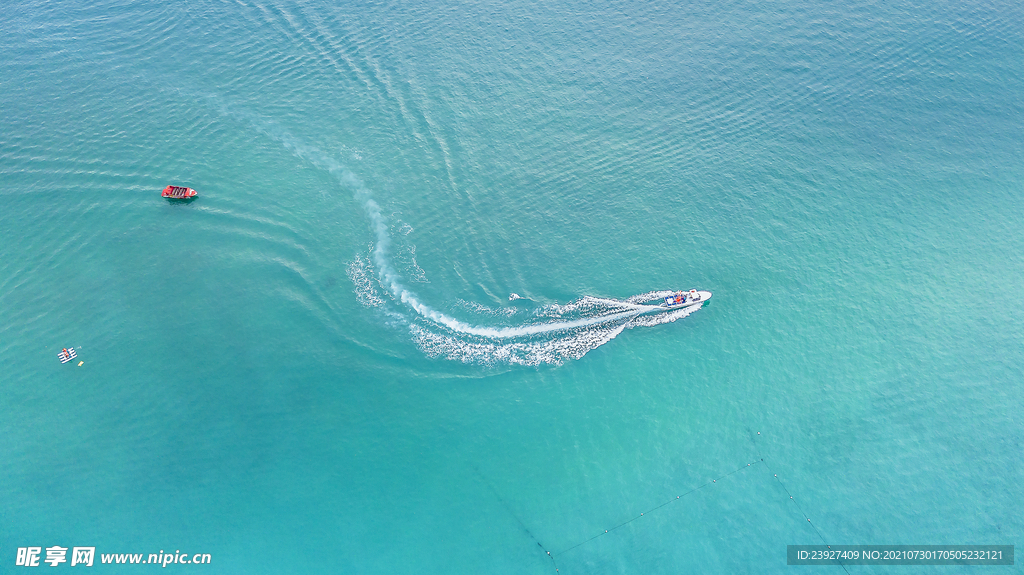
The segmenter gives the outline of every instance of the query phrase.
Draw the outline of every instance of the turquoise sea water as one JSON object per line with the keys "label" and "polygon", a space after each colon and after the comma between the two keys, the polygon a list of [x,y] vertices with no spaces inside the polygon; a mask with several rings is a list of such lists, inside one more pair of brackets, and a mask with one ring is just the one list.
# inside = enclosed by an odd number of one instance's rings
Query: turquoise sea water
{"label": "turquoise sea water", "polygon": [[[1024,328],[1024,9],[1016,2],[539,3],[44,2],[15,0],[0,16],[0,569],[13,571],[18,546],[95,546],[98,553],[210,552],[212,564],[167,569],[202,573],[839,573],[842,568],[786,567],[786,544],[1019,544],[1024,533]],[[635,316],[635,302],[658,291],[695,287],[715,292],[697,312]],[[200,190],[195,202],[170,205],[158,193],[171,182]],[[978,567],[900,567],[900,573],[973,573]],[[58,363],[56,352],[75,345],[83,365]],[[98,565],[97,573],[156,568]]]}

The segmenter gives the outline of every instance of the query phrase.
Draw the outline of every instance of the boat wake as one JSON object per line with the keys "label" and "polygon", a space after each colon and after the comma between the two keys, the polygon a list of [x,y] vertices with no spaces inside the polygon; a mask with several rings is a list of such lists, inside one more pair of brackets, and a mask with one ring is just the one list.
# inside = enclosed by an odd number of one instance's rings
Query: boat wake
{"label": "boat wake", "polygon": [[[388,221],[370,191],[356,175],[339,161],[322,151],[304,144],[272,122],[224,107],[221,111],[247,120],[260,131],[283,145],[297,156],[332,174],[343,187],[351,191],[367,218],[373,239],[368,253],[358,256],[348,267],[348,274],[356,290],[358,300],[365,306],[383,309],[391,318],[408,327],[415,342],[428,355],[471,363],[560,364],[569,359],[577,359],[614,338],[625,329],[651,326],[675,321],[689,315],[702,307],[702,303],[680,308],[669,309],[649,303],[674,293],[669,291],[653,291],[621,300],[588,296],[565,305],[494,310],[464,301],[463,309],[470,315],[483,316],[499,325],[490,326],[463,321],[430,306],[409,288],[393,263],[392,242]],[[523,298],[517,294],[510,294],[510,303]]]}
{"label": "boat wake", "polygon": [[525,308],[506,307],[494,309],[464,301],[465,313],[494,323],[511,325],[478,325],[459,320],[425,306],[411,309],[421,312],[411,317],[395,313],[395,307],[402,302],[401,295],[387,293],[387,283],[372,280],[376,271],[370,257],[359,256],[349,266],[348,271],[360,302],[369,307],[380,308],[404,319],[417,345],[428,355],[469,363],[503,363],[524,365],[559,364],[571,359],[578,359],[590,351],[612,340],[625,329],[654,326],[682,319],[701,308],[702,303],[680,308],[668,309],[649,302],[658,302],[675,292],[667,290],[639,294],[623,300],[587,296],[568,304]]}

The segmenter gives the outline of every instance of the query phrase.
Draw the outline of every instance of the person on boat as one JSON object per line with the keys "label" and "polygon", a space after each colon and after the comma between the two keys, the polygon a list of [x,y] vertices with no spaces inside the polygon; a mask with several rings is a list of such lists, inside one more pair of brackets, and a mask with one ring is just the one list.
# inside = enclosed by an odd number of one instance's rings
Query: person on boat
{"label": "person on boat", "polygon": [[64,355],[68,355],[68,351],[67,348],[63,348],[62,354],[63,353]]}

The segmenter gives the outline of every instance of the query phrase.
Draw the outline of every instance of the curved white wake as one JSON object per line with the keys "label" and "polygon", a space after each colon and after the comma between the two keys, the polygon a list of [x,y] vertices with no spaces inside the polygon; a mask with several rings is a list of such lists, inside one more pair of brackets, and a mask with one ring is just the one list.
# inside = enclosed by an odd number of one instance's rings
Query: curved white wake
{"label": "curved white wake", "polygon": [[[220,106],[225,114],[246,119],[260,131],[279,142],[296,155],[334,175],[341,185],[351,190],[364,211],[375,239],[367,259],[360,257],[350,264],[348,271],[360,302],[371,307],[386,307],[389,300],[416,313],[412,318],[402,314],[416,342],[427,354],[468,362],[503,362],[519,364],[561,363],[568,359],[576,359],[617,336],[624,329],[676,321],[699,309],[703,304],[672,310],[644,303],[669,295],[669,291],[639,294],[625,300],[585,297],[564,306],[551,305],[532,312],[504,313],[506,318],[520,321],[518,325],[496,327],[473,325],[432,308],[405,286],[402,277],[393,264],[391,254],[392,241],[387,220],[369,190],[355,174],[338,161],[318,149],[305,145],[270,121]],[[511,294],[510,301],[522,299],[518,294]]]}
{"label": "curved white wake", "polygon": [[[533,365],[545,363],[560,364],[569,359],[578,359],[588,352],[613,339],[626,329],[651,326],[676,321],[701,308],[702,304],[670,310],[661,307],[642,303],[663,298],[673,291],[655,291],[620,300],[587,296],[565,305],[550,305],[535,309],[498,308],[490,309],[476,304],[465,306],[467,313],[496,322],[510,322],[516,325],[493,327],[474,325],[439,312],[418,315],[408,321],[409,328],[418,346],[428,355],[471,363],[503,363]],[[374,273],[374,263],[368,258],[359,257],[349,265],[349,274],[353,281],[359,301],[370,307],[387,308],[386,284],[365,281]]]}

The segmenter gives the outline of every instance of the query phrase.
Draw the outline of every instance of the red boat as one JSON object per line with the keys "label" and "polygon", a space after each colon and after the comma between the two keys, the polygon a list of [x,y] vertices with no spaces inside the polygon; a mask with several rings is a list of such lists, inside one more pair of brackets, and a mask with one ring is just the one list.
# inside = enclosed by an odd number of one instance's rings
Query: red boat
{"label": "red boat", "polygon": [[162,197],[174,199],[185,199],[192,198],[197,196],[197,192],[193,189],[186,187],[169,185],[162,191]]}

